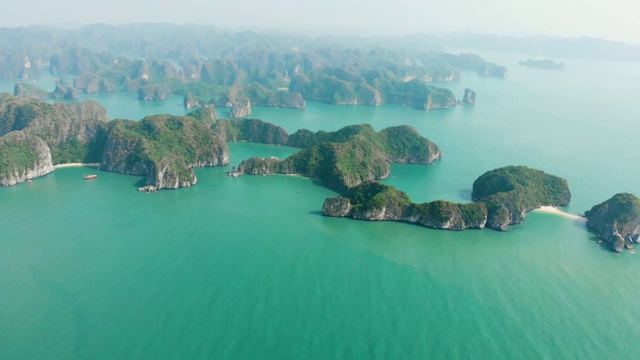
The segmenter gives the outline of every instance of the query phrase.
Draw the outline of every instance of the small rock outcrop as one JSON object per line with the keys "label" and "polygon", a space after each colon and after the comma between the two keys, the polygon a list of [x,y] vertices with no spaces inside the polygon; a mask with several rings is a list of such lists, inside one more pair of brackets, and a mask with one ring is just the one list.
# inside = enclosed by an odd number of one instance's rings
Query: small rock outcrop
{"label": "small rock outcrop", "polygon": [[109,117],[107,111],[103,106],[96,102],[91,100],[85,100],[84,102],[71,104],[69,106],[76,111],[77,116],[80,121],[89,120],[97,120],[105,123],[109,121]]}
{"label": "small rock outcrop", "polygon": [[200,102],[190,93],[186,95],[185,96],[183,100],[183,106],[188,109],[197,108],[197,107],[201,107]]}
{"label": "small rock outcrop", "polygon": [[11,186],[35,178],[45,175],[54,171],[52,163],[50,150],[46,143],[40,138],[34,135],[26,133],[23,131],[14,131],[0,137],[0,186]]}
{"label": "small rock outcrop", "polygon": [[74,87],[70,86],[66,86],[62,84],[57,84],[54,90],[51,94],[51,97],[57,99],[73,100],[77,100],[78,99],[78,95],[77,91]]}
{"label": "small rock outcrop", "polygon": [[634,195],[629,193],[619,193],[603,203],[596,205],[590,210],[584,213],[588,220],[587,224],[588,228],[596,232],[599,237],[608,244],[613,251],[618,252],[625,248],[632,248],[633,242],[637,243],[640,238],[640,199]]}
{"label": "small rock outcrop", "polygon": [[465,92],[464,93],[462,102],[466,105],[475,105],[476,94],[475,91],[472,90],[468,88],[465,88]]}

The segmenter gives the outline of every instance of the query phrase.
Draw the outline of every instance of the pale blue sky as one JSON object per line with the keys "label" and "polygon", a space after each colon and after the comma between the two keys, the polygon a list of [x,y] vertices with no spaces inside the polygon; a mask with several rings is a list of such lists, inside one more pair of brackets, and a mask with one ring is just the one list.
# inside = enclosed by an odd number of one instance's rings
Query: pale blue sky
{"label": "pale blue sky", "polygon": [[137,22],[168,22],[180,24],[190,23],[216,26],[222,28],[274,28],[288,30],[303,30],[309,33],[336,32],[346,30],[359,34],[396,34],[426,32],[450,33],[455,32],[490,33],[521,36],[527,35],[591,36],[640,44],[640,22],[636,19],[640,6],[630,0],[609,0],[605,1],[577,0],[373,0],[364,1],[344,0],[274,0],[268,1],[246,0],[107,0],[22,0],[4,6],[0,16],[0,26],[11,27],[38,24],[50,25],[87,24],[99,22],[119,24]]}

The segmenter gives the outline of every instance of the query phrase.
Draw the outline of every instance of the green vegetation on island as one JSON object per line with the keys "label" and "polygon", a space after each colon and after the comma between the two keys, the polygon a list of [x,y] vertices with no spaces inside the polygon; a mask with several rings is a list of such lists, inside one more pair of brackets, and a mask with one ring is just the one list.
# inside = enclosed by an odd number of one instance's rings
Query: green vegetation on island
{"label": "green vegetation on island", "polygon": [[391,186],[371,181],[363,183],[348,190],[345,197],[335,197],[326,199],[323,207],[322,214],[327,216],[350,217],[355,219],[372,220],[387,220],[400,221],[420,224],[424,226],[438,229],[463,230],[469,228],[483,228],[487,219],[487,210],[483,203],[471,204],[457,204],[442,200],[424,203],[413,203],[405,193]]}
{"label": "green vegetation on island", "polygon": [[569,203],[571,195],[568,185],[565,179],[523,166],[508,166],[487,172],[474,181],[472,195],[474,201],[486,203],[488,211],[488,217],[487,226],[495,229],[506,230],[508,225],[521,223],[524,219],[526,213],[542,206],[565,206]]}
{"label": "green vegetation on island", "polygon": [[0,136],[0,186],[10,186],[52,172],[53,168],[51,161],[51,155],[49,149],[44,141],[38,137],[32,134],[28,134],[22,131],[13,131],[3,136]]}
{"label": "green vegetation on island", "polygon": [[197,180],[192,168],[196,167],[224,165],[228,163],[228,149],[223,138],[197,119],[186,116],[157,115],[144,118],[140,121],[116,120],[110,122],[106,130],[106,136],[101,164],[104,170],[147,177],[146,185],[153,186],[158,189],[187,187],[195,184]]}
{"label": "green vegetation on island", "polygon": [[588,220],[587,226],[596,233],[602,240],[608,244],[613,251],[619,252],[623,249],[633,249],[632,243],[640,243],[640,199],[635,195],[628,193],[619,193],[603,203],[593,206],[591,210],[584,213]]}
{"label": "green vegetation on island", "polygon": [[157,189],[189,186],[197,182],[192,167],[224,165],[228,162],[228,149],[225,142],[225,136],[210,128],[216,121],[215,109],[209,108],[199,109],[190,116],[179,117],[166,115],[148,117],[140,121],[122,120],[109,121],[105,108],[92,101],[66,105],[61,103],[48,104],[35,99],[5,95],[0,97],[0,151],[7,158],[0,161],[1,169],[0,184],[12,185],[53,171],[52,164],[76,162],[101,163],[102,169],[127,174],[147,176],[146,185]]}
{"label": "green vegetation on island", "polygon": [[421,224],[428,227],[444,229],[461,230],[468,228],[482,228],[486,227],[506,232],[508,225],[521,223],[527,212],[546,205],[557,206],[566,206],[570,199],[570,192],[565,179],[522,166],[510,166],[490,171],[479,177],[474,183],[473,197],[476,202],[471,204],[457,204],[442,200],[419,204],[411,203],[407,196],[393,187],[372,182],[356,186],[344,192],[346,196],[327,199],[323,207],[323,215],[372,220],[394,220]]}
{"label": "green vegetation on island", "polygon": [[275,161],[271,159],[252,159],[243,161],[238,168],[240,172],[251,174],[267,174],[272,173],[297,174],[322,180],[326,185],[339,191],[344,191],[366,181],[388,178],[390,171],[389,162],[427,164],[441,157],[441,153],[438,147],[427,139],[418,134],[416,130],[408,126],[391,127],[377,132],[368,124],[348,126],[334,132],[321,131],[314,133],[308,130],[300,130],[289,136],[286,145],[304,149],[282,161]]}

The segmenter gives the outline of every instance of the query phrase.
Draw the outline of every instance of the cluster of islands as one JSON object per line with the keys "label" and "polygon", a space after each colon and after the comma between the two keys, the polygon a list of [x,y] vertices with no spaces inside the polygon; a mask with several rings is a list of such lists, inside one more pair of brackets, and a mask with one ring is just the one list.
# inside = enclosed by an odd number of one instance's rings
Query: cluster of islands
{"label": "cluster of islands", "polygon": [[[472,203],[455,203],[443,200],[415,204],[404,192],[378,181],[389,177],[392,163],[427,165],[442,157],[439,147],[409,126],[395,126],[376,131],[369,124],[351,125],[334,132],[299,130],[291,135],[277,125],[250,118],[252,105],[303,109],[307,99],[336,105],[373,106],[389,103],[405,105],[428,111],[475,104],[476,93],[467,88],[459,101],[450,90],[437,87],[431,83],[460,80],[462,71],[474,71],[483,76],[507,77],[508,70],[475,54],[450,54],[440,51],[404,51],[373,47],[366,49],[316,45],[301,49],[284,41],[285,47],[279,47],[276,42],[242,40],[246,47],[220,42],[211,56],[202,56],[206,50],[187,40],[171,47],[150,42],[144,57],[127,56],[121,41],[117,52],[90,47],[86,44],[69,45],[53,35],[50,42],[27,41],[33,34],[0,32],[0,44],[13,36],[19,37],[26,46],[3,48],[0,52],[0,77],[22,79],[15,84],[14,94],[0,94],[0,186],[11,186],[51,173],[55,165],[70,163],[98,163],[101,170],[146,177],[142,191],[185,188],[198,183],[193,168],[229,165],[229,141],[243,141],[294,147],[301,150],[285,159],[269,158],[247,158],[229,173],[235,176],[248,175],[294,174],[316,179],[339,194],[318,205],[324,215],[365,220],[392,220],[419,224],[430,228],[456,230],[488,228],[505,232],[510,225],[522,223],[527,213],[543,206],[563,207],[570,203],[571,193],[565,179],[523,166],[509,166],[487,171],[473,182]],[[621,193],[585,212],[587,224],[615,253],[632,247],[640,241],[640,199],[631,194]],[[138,121],[118,119],[110,120],[106,110],[94,101],[77,102],[79,92],[91,93],[117,91],[135,92],[142,101],[164,101],[170,93],[184,96],[184,106],[192,111],[185,116],[163,115],[148,116]],[[42,70],[59,78],[53,91],[49,92],[25,81],[37,77]],[[526,60],[520,65],[560,70],[565,66],[549,60]],[[229,119],[219,118],[216,108],[230,107]],[[51,103],[53,98],[67,101]]]}
{"label": "cluster of islands", "polygon": [[[14,185],[55,171],[53,164],[74,163],[99,163],[102,170],[146,177],[146,190],[176,189],[196,185],[197,179],[192,168],[227,165],[229,161],[228,141],[243,141],[297,147],[300,151],[282,160],[274,158],[252,158],[243,160],[232,172],[237,175],[295,174],[321,180],[324,185],[338,192],[340,196],[326,199],[322,207],[323,215],[368,220],[393,220],[420,224],[430,228],[456,230],[487,228],[506,231],[509,225],[521,223],[528,212],[543,206],[566,206],[572,197],[565,179],[523,166],[510,166],[489,171],[479,177],[473,184],[473,203],[460,204],[442,200],[416,204],[403,192],[377,181],[389,177],[391,163],[426,165],[441,157],[439,147],[409,126],[395,126],[376,131],[368,124],[347,126],[334,132],[299,130],[290,135],[282,127],[256,119],[218,119],[215,107],[200,108],[184,116],[160,115],[146,117],[140,121],[124,120],[109,120],[105,108],[92,101],[68,104],[58,103],[50,104],[34,98],[18,97],[7,94],[0,97],[0,185]],[[631,194],[619,194],[586,212],[587,225],[616,252],[631,248],[640,238],[640,199]]]}

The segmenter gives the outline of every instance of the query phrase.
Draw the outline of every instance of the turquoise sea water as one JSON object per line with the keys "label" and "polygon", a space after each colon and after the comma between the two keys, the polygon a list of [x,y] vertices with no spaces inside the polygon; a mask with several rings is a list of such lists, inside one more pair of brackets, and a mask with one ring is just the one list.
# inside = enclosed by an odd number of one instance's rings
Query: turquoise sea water
{"label": "turquoise sea water", "polygon": [[[582,223],[549,214],[530,213],[524,223],[503,233],[487,230],[452,232],[393,222],[369,222],[322,217],[319,212],[325,198],[336,194],[309,179],[289,176],[246,176],[234,179],[224,173],[250,155],[285,157],[296,149],[243,143],[230,144],[231,163],[228,167],[197,169],[198,184],[192,188],[148,194],[135,191],[139,177],[100,172],[96,181],[83,181],[84,168],[65,168],[27,184],[0,189],[0,359],[140,358],[275,359],[423,359],[428,358],[495,359],[631,359],[640,354],[638,309],[640,257],[626,252],[618,257],[600,248]],[[461,81],[445,85],[461,96],[465,86],[477,90],[477,106],[427,113],[391,104],[376,108],[332,106],[311,102],[305,110],[254,108],[254,117],[279,124],[291,132],[301,128],[333,130],[352,123],[370,123],[376,128],[409,123],[440,146],[444,157],[430,166],[394,165],[388,181],[419,201],[441,199],[469,202],[472,181],[485,171],[509,164],[527,165],[567,178],[574,194],[568,212],[579,213],[623,190],[640,195],[637,141],[640,135],[640,104],[634,98],[640,76],[640,64],[564,59],[568,70],[562,73],[519,67],[515,55],[493,54],[484,57],[510,67],[509,79],[484,78],[465,72]],[[112,117],[137,118],[159,112],[185,113],[178,98],[157,104],[140,103],[128,94],[90,95],[107,107]]]}

